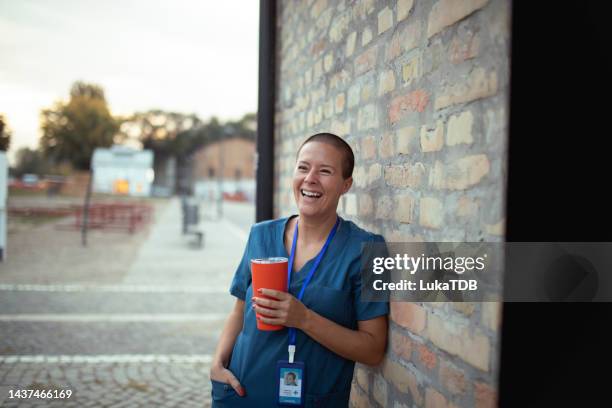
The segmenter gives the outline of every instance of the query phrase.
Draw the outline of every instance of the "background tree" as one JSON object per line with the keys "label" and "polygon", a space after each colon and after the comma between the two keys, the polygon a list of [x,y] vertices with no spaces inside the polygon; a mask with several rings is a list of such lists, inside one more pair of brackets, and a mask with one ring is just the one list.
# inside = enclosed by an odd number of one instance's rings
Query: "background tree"
{"label": "background tree", "polygon": [[5,119],[3,115],[1,113],[0,115],[0,151],[7,151],[10,145],[11,134],[10,130],[9,130]]}
{"label": "background tree", "polygon": [[113,143],[119,127],[118,121],[112,117],[108,108],[103,89],[100,86],[79,81],[73,84],[70,91],[70,98],[68,102],[56,102],[53,107],[43,110],[41,114],[41,126],[43,134],[40,141],[40,147],[45,156],[57,163],[69,161],[75,169],[89,170],[94,149],[98,147],[110,147]]}
{"label": "background tree", "polygon": [[19,177],[28,173],[40,175],[46,174],[52,171],[52,165],[47,158],[46,159],[39,150],[34,150],[27,147],[21,147],[16,153],[16,163],[12,171],[12,175]]}

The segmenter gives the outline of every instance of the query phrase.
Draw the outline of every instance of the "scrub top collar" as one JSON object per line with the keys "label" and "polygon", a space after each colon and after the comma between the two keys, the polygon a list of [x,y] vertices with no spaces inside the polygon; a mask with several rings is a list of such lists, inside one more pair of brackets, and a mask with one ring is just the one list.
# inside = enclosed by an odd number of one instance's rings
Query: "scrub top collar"
{"label": "scrub top collar", "polygon": [[[330,243],[329,247],[322,261],[323,262],[330,259],[331,255],[329,254],[340,253],[347,241],[349,226],[347,222],[341,217],[337,215],[340,220],[336,234]],[[279,223],[278,238],[278,243],[279,241],[282,248],[283,256],[289,258],[284,242],[284,236],[286,229],[289,220],[298,216],[297,213],[286,218],[283,222]],[[293,270],[291,274],[296,276],[291,282],[305,279],[305,271],[309,270],[309,269],[316,258],[316,256],[308,260],[299,271]]]}

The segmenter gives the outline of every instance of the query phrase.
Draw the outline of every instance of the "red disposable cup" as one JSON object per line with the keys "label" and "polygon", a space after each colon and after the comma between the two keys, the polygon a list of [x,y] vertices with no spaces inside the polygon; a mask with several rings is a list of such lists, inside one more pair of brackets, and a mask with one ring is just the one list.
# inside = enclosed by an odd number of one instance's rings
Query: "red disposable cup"
{"label": "red disposable cup", "polygon": [[[274,289],[279,291],[286,292],[287,288],[288,259],[283,257],[271,257],[273,258],[253,259],[251,261],[252,285],[254,297],[258,297],[270,299],[275,299],[257,292],[261,288]],[[285,326],[266,324],[257,319],[257,329],[265,331],[270,331],[281,330]],[[257,312],[256,316],[261,316]]]}

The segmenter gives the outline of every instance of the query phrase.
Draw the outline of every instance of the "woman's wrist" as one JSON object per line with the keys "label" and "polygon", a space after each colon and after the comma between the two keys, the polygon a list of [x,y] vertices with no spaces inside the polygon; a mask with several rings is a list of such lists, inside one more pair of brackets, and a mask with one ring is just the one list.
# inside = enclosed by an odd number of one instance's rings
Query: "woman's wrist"
{"label": "woman's wrist", "polygon": [[310,309],[307,308],[306,311],[305,317],[302,322],[301,327],[299,327],[299,329],[305,332],[309,332],[313,326],[313,321],[315,317],[315,312],[314,312]]}
{"label": "woman's wrist", "polygon": [[220,368],[226,368],[227,364],[227,362],[220,358],[216,358],[211,362],[211,366],[213,367]]}

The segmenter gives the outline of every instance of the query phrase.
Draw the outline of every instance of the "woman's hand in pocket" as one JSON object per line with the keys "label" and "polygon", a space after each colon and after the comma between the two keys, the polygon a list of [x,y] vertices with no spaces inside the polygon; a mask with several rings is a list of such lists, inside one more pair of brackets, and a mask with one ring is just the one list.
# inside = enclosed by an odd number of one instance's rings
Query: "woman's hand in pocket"
{"label": "woman's hand in pocket", "polygon": [[210,379],[216,381],[223,383],[228,384],[233,388],[240,397],[244,397],[246,394],[244,389],[239,382],[232,372],[228,369],[219,364],[213,364],[210,370]]}

